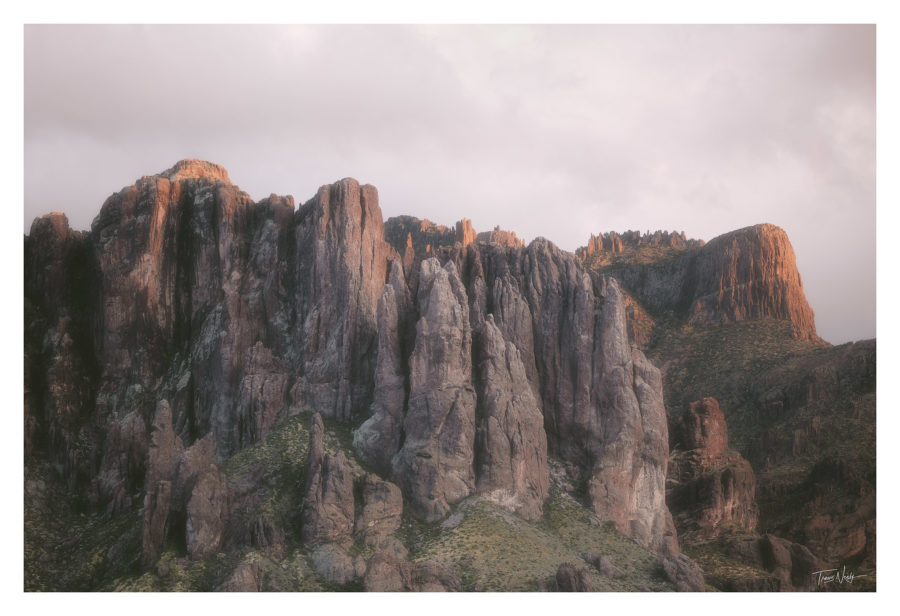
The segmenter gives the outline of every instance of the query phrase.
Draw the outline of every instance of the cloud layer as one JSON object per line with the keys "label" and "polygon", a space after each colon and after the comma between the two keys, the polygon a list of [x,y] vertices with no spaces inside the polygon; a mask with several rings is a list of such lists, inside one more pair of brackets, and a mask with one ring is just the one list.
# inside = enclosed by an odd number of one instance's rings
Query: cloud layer
{"label": "cloud layer", "polygon": [[384,217],[406,213],[447,224],[468,216],[480,231],[499,224],[528,239],[541,235],[572,251],[593,231],[675,229],[706,240],[732,229],[767,221],[783,227],[791,238],[821,336],[834,343],[875,336],[875,28],[867,26],[559,26],[553,27],[267,26],[27,26],[25,33],[25,231],[34,217],[52,210],[65,211],[76,228],[88,228],[105,197],[143,175],[162,171],[180,158],[199,157],[225,165],[234,181],[258,200],[274,191],[306,201],[320,185],[348,176],[378,186]]}

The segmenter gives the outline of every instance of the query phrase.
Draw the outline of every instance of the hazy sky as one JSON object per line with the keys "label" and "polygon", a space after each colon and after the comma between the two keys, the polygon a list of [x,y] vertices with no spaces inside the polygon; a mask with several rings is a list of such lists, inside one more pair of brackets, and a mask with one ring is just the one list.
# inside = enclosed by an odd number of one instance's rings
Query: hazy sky
{"label": "hazy sky", "polygon": [[478,231],[501,225],[529,240],[542,234],[569,251],[585,244],[589,234],[612,230],[684,230],[688,236],[707,240],[732,229],[763,222],[778,224],[789,233],[820,336],[834,343],[875,336],[875,28],[866,26],[701,26],[409,27],[27,26],[25,33],[25,232],[36,215],[64,210],[75,228],[87,229],[106,197],[142,176],[162,171],[181,158],[198,157],[225,165],[233,181],[257,200],[275,191],[305,202],[320,185],[349,176],[378,187],[384,217],[407,213],[448,225],[468,216]]}

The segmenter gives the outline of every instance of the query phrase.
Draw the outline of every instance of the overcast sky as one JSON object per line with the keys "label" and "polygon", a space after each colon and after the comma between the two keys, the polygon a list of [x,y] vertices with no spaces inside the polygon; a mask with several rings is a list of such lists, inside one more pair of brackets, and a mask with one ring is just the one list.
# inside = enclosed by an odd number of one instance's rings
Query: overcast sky
{"label": "overcast sky", "polygon": [[225,165],[233,181],[257,200],[274,193],[291,194],[302,204],[319,186],[349,176],[378,187],[384,217],[407,213],[448,225],[467,216],[479,232],[500,224],[528,240],[542,234],[569,251],[585,244],[589,234],[612,230],[684,230],[688,236],[707,240],[733,229],[765,221],[788,231],[820,335],[834,344],[875,336],[875,28],[866,26],[712,26],[400,27],[26,26],[25,39],[25,233],[34,217],[50,211],[65,211],[74,227],[86,230],[106,198],[139,177],[164,170],[181,158],[198,157]]}

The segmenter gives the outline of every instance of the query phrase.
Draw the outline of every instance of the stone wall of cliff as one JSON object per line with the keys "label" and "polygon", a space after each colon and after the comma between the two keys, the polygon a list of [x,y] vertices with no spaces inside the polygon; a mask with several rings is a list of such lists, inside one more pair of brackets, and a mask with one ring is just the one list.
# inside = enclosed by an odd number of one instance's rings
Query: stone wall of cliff
{"label": "stone wall of cliff", "polygon": [[[295,209],[292,197],[273,196],[254,203],[217,164],[183,160],[165,172],[142,178],[106,200],[89,233],[73,232],[59,215],[38,220],[26,242],[26,438],[30,454],[43,450],[63,462],[62,475],[84,487],[93,507],[116,513],[144,505],[145,560],[149,563],[173,528],[200,554],[220,545],[222,529],[211,523],[231,497],[222,489],[217,463],[265,437],[277,419],[287,413],[311,412],[359,427],[353,440],[360,456],[402,489],[405,507],[424,520],[440,519],[461,499],[477,493],[530,520],[539,517],[548,491],[548,456],[561,458],[572,476],[590,486],[587,505],[640,543],[671,556],[678,552],[672,521],[664,502],[668,439],[659,373],[628,341],[623,296],[615,281],[588,272],[577,258],[541,238],[526,246],[497,228],[482,242],[469,224],[460,223],[451,243],[426,244],[421,251],[408,231],[401,252],[387,243],[376,189],[348,179],[321,188],[313,199]],[[202,478],[178,478],[179,460],[195,451],[203,443]],[[169,454],[160,454],[159,436],[179,445]],[[327,489],[315,484],[307,489],[326,501]]]}
{"label": "stone wall of cliff", "polygon": [[[707,243],[683,239],[681,235],[657,233],[643,236],[608,234],[591,238],[587,247],[578,250],[581,257],[590,263],[599,254],[621,254],[626,247],[631,250],[630,256],[601,262],[596,268],[615,277],[652,314],[673,317],[693,324],[726,323],[754,319],[781,319],[789,321],[797,338],[812,339],[816,337],[814,314],[806,299],[792,246],[786,233],[775,225],[761,224],[733,231],[717,237]],[[661,247],[673,249],[661,254],[652,251]]]}

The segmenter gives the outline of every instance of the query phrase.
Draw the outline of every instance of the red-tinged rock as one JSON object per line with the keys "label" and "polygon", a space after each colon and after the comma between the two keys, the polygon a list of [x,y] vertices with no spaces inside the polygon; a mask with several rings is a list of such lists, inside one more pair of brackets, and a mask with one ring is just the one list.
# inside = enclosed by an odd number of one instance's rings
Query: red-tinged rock
{"label": "red-tinged rock", "polygon": [[712,240],[701,249],[694,272],[696,283],[690,314],[690,322],[731,322],[750,319],[774,318],[791,320],[796,337],[812,340],[816,335],[814,316],[805,296],[793,249],[785,231],[771,224],[762,224],[727,233]]}
{"label": "red-tinged rock", "polygon": [[681,439],[684,449],[695,450],[702,450],[703,454],[711,460],[721,457],[728,448],[728,436],[724,416],[715,398],[708,397],[690,404],[681,419]]}
{"label": "red-tinged rock", "polygon": [[477,241],[483,243],[494,244],[505,247],[524,248],[525,244],[513,231],[507,231],[500,228],[500,226],[496,226],[493,230],[486,232],[478,233],[476,237]]}
{"label": "red-tinged rock", "polygon": [[756,476],[750,464],[735,451],[728,449],[728,437],[724,416],[715,398],[707,398],[689,404],[673,429],[676,451],[669,460],[667,495],[667,502],[681,537],[691,540],[708,540],[719,536],[723,528],[733,526],[750,531],[756,530],[760,510],[756,500]]}
{"label": "red-tinged rock", "polygon": [[300,350],[301,376],[293,390],[295,404],[313,408],[327,416],[349,421],[353,413],[362,411],[371,403],[375,364],[377,305],[387,278],[390,247],[384,242],[384,230],[376,188],[348,178],[332,185],[320,187],[317,196],[298,209],[296,239],[298,271],[296,300],[299,311],[294,340]]}
{"label": "red-tinged rock", "polygon": [[464,218],[455,224],[456,241],[463,246],[466,246],[473,243],[476,239],[476,234],[472,224],[471,220]]}

